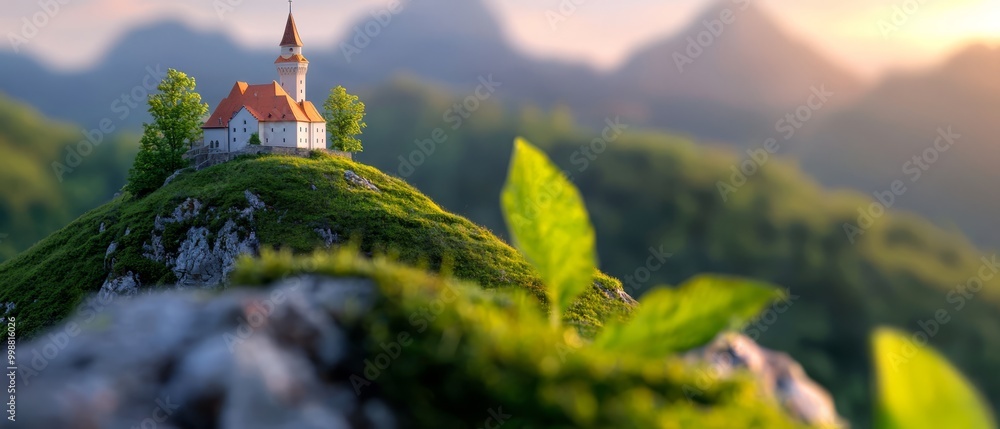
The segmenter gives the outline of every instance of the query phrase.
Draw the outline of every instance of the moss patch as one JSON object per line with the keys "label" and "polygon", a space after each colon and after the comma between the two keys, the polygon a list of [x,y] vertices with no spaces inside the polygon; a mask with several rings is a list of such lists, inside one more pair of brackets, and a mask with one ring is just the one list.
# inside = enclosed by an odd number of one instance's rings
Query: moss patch
{"label": "moss patch", "polygon": [[359,258],[350,249],[338,252],[295,257],[289,253],[265,253],[262,259],[243,259],[235,276],[241,284],[265,284],[281,278],[303,274],[372,279],[381,290],[374,310],[345,322],[351,335],[364,347],[367,359],[346,375],[359,395],[378,393],[404,414],[401,418],[413,427],[469,428],[501,427],[496,420],[485,426],[487,419],[506,414],[503,428],[799,428],[745,378],[723,381],[674,358],[646,359],[636,356],[609,353],[592,347],[571,328],[553,328],[546,318],[537,299],[520,289],[484,289],[475,284],[403,267],[385,257]]}

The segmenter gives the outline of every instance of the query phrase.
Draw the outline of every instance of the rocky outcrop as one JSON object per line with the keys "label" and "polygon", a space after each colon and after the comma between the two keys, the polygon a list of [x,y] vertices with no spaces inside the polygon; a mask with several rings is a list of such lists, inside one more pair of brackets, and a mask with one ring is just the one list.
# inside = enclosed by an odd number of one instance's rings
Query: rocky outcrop
{"label": "rocky outcrop", "polygon": [[265,290],[231,290],[211,298],[198,293],[167,292],[119,300],[103,310],[102,323],[73,320],[17,350],[20,356],[45,357],[20,364],[18,406],[20,427],[51,428],[130,428],[137,427],[251,429],[278,428],[314,429],[355,428],[389,429],[397,427],[393,413],[379,398],[354,392],[348,376],[363,359],[362,351],[353,349],[342,327],[348,311],[363,311],[373,305],[376,288],[367,280],[304,277],[289,280]]}
{"label": "rocky outcrop", "polygon": [[117,277],[110,277],[103,283],[98,295],[100,298],[105,300],[120,296],[131,296],[138,293],[142,284],[138,276],[132,272],[127,272],[125,275]]}
{"label": "rocky outcrop", "polygon": [[378,188],[368,180],[360,176],[352,170],[345,170],[345,180],[354,186],[366,189],[375,192],[381,192]]}
{"label": "rocky outcrop", "polygon": [[[169,216],[156,216],[150,239],[143,246],[143,256],[151,260],[165,264],[175,275],[179,286],[213,286],[224,284],[239,257],[244,254],[255,254],[260,244],[254,231],[236,224],[240,220],[253,221],[255,212],[267,209],[260,197],[247,190],[245,194],[248,205],[245,209],[230,209],[231,213],[214,213],[215,209],[206,210],[203,204],[196,199],[188,199],[173,210]],[[163,238],[164,233],[170,224],[190,225],[175,252],[166,248]],[[218,220],[223,216],[229,216],[219,231],[211,231],[207,225],[212,222],[201,222],[205,225],[199,225],[197,221],[207,215],[212,220]]]}
{"label": "rocky outcrop", "polygon": [[[707,377],[714,379],[725,379],[733,376],[738,372],[747,371],[757,380],[762,390],[761,394],[775,399],[789,414],[810,425],[826,428],[848,428],[848,424],[837,413],[833,399],[827,391],[808,377],[801,365],[786,354],[765,349],[743,334],[725,333],[703,348],[688,353],[686,357],[690,362],[707,365],[708,370]],[[691,397],[696,397],[698,392],[697,386],[689,386],[686,390]]]}

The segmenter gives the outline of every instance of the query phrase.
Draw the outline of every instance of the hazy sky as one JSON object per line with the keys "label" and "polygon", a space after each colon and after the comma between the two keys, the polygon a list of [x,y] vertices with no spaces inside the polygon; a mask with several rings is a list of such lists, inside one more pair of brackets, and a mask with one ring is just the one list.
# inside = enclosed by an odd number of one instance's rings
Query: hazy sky
{"label": "hazy sky", "polygon": [[[778,18],[788,30],[860,74],[873,77],[890,68],[922,66],[939,60],[955,48],[975,40],[1000,41],[1000,0],[752,0]],[[133,27],[168,17],[180,18],[199,28],[216,28],[226,32],[246,46],[273,46],[282,28],[288,3],[278,0],[4,0],[0,8],[0,27],[6,40],[0,49],[12,51],[11,34],[22,34],[23,19],[44,11],[40,3],[55,2],[61,7],[28,43],[20,46],[20,54],[36,56],[48,64],[66,68],[84,67],[103,56],[114,40]],[[682,29],[710,0],[486,0],[506,31],[506,37],[522,50],[534,56],[562,58],[586,62],[600,68],[613,68],[639,47]],[[307,45],[315,47],[331,46],[358,18],[372,10],[386,7],[390,0],[296,0],[296,18]],[[554,31],[546,15],[564,3],[580,4]],[[880,22],[891,23],[895,10],[907,7],[909,11],[895,14],[900,25],[888,36]],[[220,17],[218,5],[233,5],[220,8],[227,11]]]}

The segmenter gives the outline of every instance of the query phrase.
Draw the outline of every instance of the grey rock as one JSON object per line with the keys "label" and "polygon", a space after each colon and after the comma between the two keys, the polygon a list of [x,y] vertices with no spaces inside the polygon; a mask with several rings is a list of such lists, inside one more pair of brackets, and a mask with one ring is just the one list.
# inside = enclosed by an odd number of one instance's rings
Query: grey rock
{"label": "grey rock", "polygon": [[596,288],[609,299],[620,301],[630,306],[634,306],[638,305],[638,302],[623,290],[619,289],[612,290],[595,281],[592,285]]}
{"label": "grey rock", "polygon": [[259,245],[255,233],[251,232],[245,239],[240,239],[235,222],[228,220],[217,234],[214,242],[209,239],[209,230],[204,227],[196,227],[189,229],[185,240],[181,243],[176,256],[172,258],[172,269],[178,280],[178,286],[214,286],[224,284],[229,274],[233,269],[236,261],[241,255],[255,253]]}
{"label": "grey rock", "polygon": [[335,233],[329,228],[316,228],[314,231],[320,236],[323,241],[326,248],[330,248],[335,244],[339,243],[340,241],[339,235]]}
{"label": "grey rock", "polygon": [[248,190],[245,190],[245,196],[250,205],[250,208],[257,210],[261,210],[266,207],[260,197],[254,194]]}
{"label": "grey rock", "polygon": [[167,178],[162,186],[166,186],[173,182],[176,178],[182,174],[187,169],[182,169],[178,170],[173,173]]}
{"label": "grey rock", "polygon": [[109,265],[109,259],[113,253],[117,250],[118,242],[112,242],[109,246],[106,252],[104,263],[105,268],[109,269],[113,268],[113,263]]}
{"label": "grey rock", "polygon": [[[352,390],[349,378],[365,355],[353,347],[339,322],[371,309],[377,292],[370,280],[303,277],[283,281],[265,290],[234,288],[218,293],[193,290],[181,290],[117,299],[102,309],[98,317],[90,321],[81,315],[18,349],[28,357],[49,349],[45,362],[22,362],[19,375],[18,420],[25,427],[80,428],[230,428],[234,429],[295,428],[337,429],[342,428],[397,428],[393,411],[370,393],[359,396]],[[52,338],[59,338],[59,347],[53,348]]]}
{"label": "grey rock", "polygon": [[103,283],[98,295],[104,299],[108,299],[120,296],[129,296],[137,294],[141,285],[138,275],[130,271],[123,276],[115,277],[110,277]]}
{"label": "grey rock", "polygon": [[345,170],[345,179],[351,184],[355,186],[361,187],[375,192],[381,192],[378,188],[368,180],[360,176],[351,170]]}
{"label": "grey rock", "polygon": [[[204,212],[205,216],[218,218],[220,216],[214,208],[205,209],[204,205],[196,199],[188,199],[176,208],[166,217],[157,216],[150,239],[143,244],[143,257],[153,261],[165,264],[177,277],[179,286],[188,287],[211,287],[225,284],[239,257],[245,254],[255,254],[260,246],[255,232],[238,226],[233,219],[227,220],[221,229],[213,234],[206,226],[191,226],[175,252],[166,249],[162,237],[167,225],[196,221]],[[246,190],[245,194],[249,206],[243,210],[233,209],[236,218],[252,220],[254,212],[265,208],[265,204],[253,193]]]}
{"label": "grey rock", "polygon": [[3,311],[2,316],[6,316],[16,309],[16,303],[12,302],[2,302],[4,303],[0,303],[0,307]]}
{"label": "grey rock", "polygon": [[847,422],[838,415],[831,395],[808,376],[800,365],[785,353],[775,352],[762,347],[745,335],[732,333],[723,333],[707,346],[688,353],[686,357],[690,362],[708,365],[711,375],[719,379],[726,379],[741,371],[747,371],[756,379],[762,390],[761,394],[772,398],[793,416],[806,424],[829,428],[848,428]]}

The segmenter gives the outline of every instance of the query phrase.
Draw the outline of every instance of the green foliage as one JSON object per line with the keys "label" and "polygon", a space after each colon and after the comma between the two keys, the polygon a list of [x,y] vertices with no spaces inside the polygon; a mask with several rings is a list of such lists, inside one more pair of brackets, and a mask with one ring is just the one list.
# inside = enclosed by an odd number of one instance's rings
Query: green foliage
{"label": "green foliage", "polygon": [[[344,320],[349,337],[358,339],[370,363],[391,357],[385,369],[359,366],[352,371],[351,384],[361,395],[376,392],[413,427],[470,429],[481,428],[491,410],[511,416],[500,426],[505,429],[550,428],[687,428],[710,429],[755,428],[781,429],[804,428],[790,419],[746,377],[727,379],[705,376],[676,357],[659,356],[654,358],[593,348],[571,330],[553,327],[541,314],[536,299],[516,293],[519,289],[495,290],[401,266],[386,257],[358,258],[352,248],[333,253],[322,252],[295,257],[288,253],[263,252],[261,259],[242,259],[233,278],[244,284],[265,284],[276,279],[308,273],[351,279],[371,279],[379,291],[376,308],[360,313],[358,319]],[[690,386],[697,386],[706,393],[693,402],[687,395]]]}
{"label": "green foliage", "polygon": [[201,102],[201,95],[195,92],[196,83],[194,78],[176,70],[169,68],[167,76],[158,86],[159,93],[151,94],[148,99],[149,111],[153,118],[152,124],[144,124],[144,132],[140,145],[140,152],[129,174],[129,179],[125,189],[135,195],[141,197],[159,188],[170,175],[187,165],[182,156],[201,135],[202,118],[208,113],[208,105]]}
{"label": "green foliage", "polygon": [[873,336],[874,357],[877,377],[877,400],[875,429],[927,429],[950,428],[977,429],[996,429],[997,425],[985,402],[969,381],[950,365],[948,361],[930,348],[918,344],[903,332],[887,329],[880,329]]}
{"label": "green foliage", "polygon": [[107,201],[123,185],[128,168],[137,151],[133,143],[138,137],[123,133],[108,135],[93,135],[96,145],[82,135],[79,127],[50,120],[30,108],[0,94],[0,181],[3,185],[0,189],[0,262],[12,257],[99,204]]}
{"label": "green foliage", "polygon": [[579,295],[590,287],[596,264],[595,237],[586,209],[578,191],[547,158],[545,154],[523,139],[516,139],[508,177],[501,199],[504,213],[514,244],[537,269],[546,287],[546,295],[551,305],[550,312],[552,324],[560,324],[562,315]]}
{"label": "green foliage", "polygon": [[637,354],[652,358],[692,349],[708,343],[724,330],[741,327],[774,300],[783,296],[779,290],[766,284],[741,279],[703,275],[690,280],[677,289],[659,288],[644,296],[629,322],[610,324],[595,340],[595,346],[614,352]]}
{"label": "green foliage", "polygon": [[338,86],[331,91],[324,105],[324,117],[327,123],[327,130],[331,137],[331,148],[346,152],[361,152],[363,149],[361,141],[354,136],[360,135],[367,124],[363,121],[365,116],[365,104],[359,101],[359,97],[349,94],[343,86]]}
{"label": "green foliage", "polygon": [[[926,219],[891,209],[852,243],[844,231],[844,223],[858,224],[858,209],[872,205],[871,196],[842,190],[824,190],[791,161],[773,157],[724,201],[718,183],[734,183],[732,168],[745,160],[745,151],[704,144],[673,135],[631,128],[618,135],[609,127],[607,147],[593,143],[604,131],[603,119],[578,115],[579,122],[597,127],[556,131],[551,124],[558,112],[506,112],[500,103],[486,102],[458,130],[448,130],[448,143],[436,145],[435,154],[410,174],[400,168],[399,156],[414,151],[413,138],[441,125],[440,113],[460,101],[439,87],[401,80],[364,96],[371,112],[366,138],[380,143],[366,150],[364,162],[397,173],[441,204],[496,232],[505,231],[505,222],[496,200],[508,173],[509,141],[524,134],[569,175],[585,199],[596,232],[602,270],[622,280],[626,291],[638,298],[657,284],[678,284],[700,273],[717,273],[763,280],[790,289],[790,306],[768,325],[744,330],[769,348],[785,351],[802,364],[810,376],[833,393],[839,410],[856,428],[865,429],[872,420],[870,334],[880,324],[916,331],[942,309],[950,318],[948,333],[934,336],[930,342],[976,382],[996,410],[1000,405],[1000,362],[1000,320],[1000,274],[983,281],[982,291],[970,295],[966,283],[983,269],[992,274],[997,249],[979,249],[957,233],[940,229]],[[658,261],[651,250],[673,254]],[[746,141],[751,150],[761,142]]]}
{"label": "green foliage", "polygon": [[250,138],[248,142],[249,145],[258,146],[260,146],[262,143],[259,137],[259,133],[253,133]]}
{"label": "green foliage", "polygon": [[[20,335],[26,338],[68,315],[86,294],[98,291],[109,275],[106,265],[113,261],[115,274],[138,273],[142,282],[165,283],[175,281],[162,265],[150,264],[143,256],[143,244],[150,242],[156,215],[168,215],[188,198],[198,199],[207,209],[187,225],[207,228],[214,235],[228,219],[254,230],[262,248],[277,248],[306,253],[325,245],[316,229],[328,229],[343,241],[356,238],[364,252],[394,253],[400,262],[437,270],[446,264],[453,275],[489,288],[526,290],[537,301],[545,298],[541,278],[521,255],[489,231],[448,212],[404,182],[385,175],[378,170],[343,158],[318,154],[311,159],[282,156],[248,156],[196,172],[186,172],[166,186],[139,200],[119,198],[90,212],[0,267],[0,302],[16,302]],[[566,314],[564,319],[586,334],[598,331],[607,320],[615,320],[628,314],[631,308],[622,301],[609,299],[597,287],[588,289]],[[255,213],[252,220],[238,217],[238,212],[249,207],[244,192],[251,191],[267,204],[267,209]],[[343,178],[348,169],[371,181],[381,192],[375,192],[352,185]],[[595,284],[608,291],[621,291],[621,283],[603,274],[592,272]],[[171,251],[186,237],[181,231],[168,227],[163,239]],[[117,242],[117,250],[106,258],[107,248]],[[99,234],[102,223],[107,229]]]}

